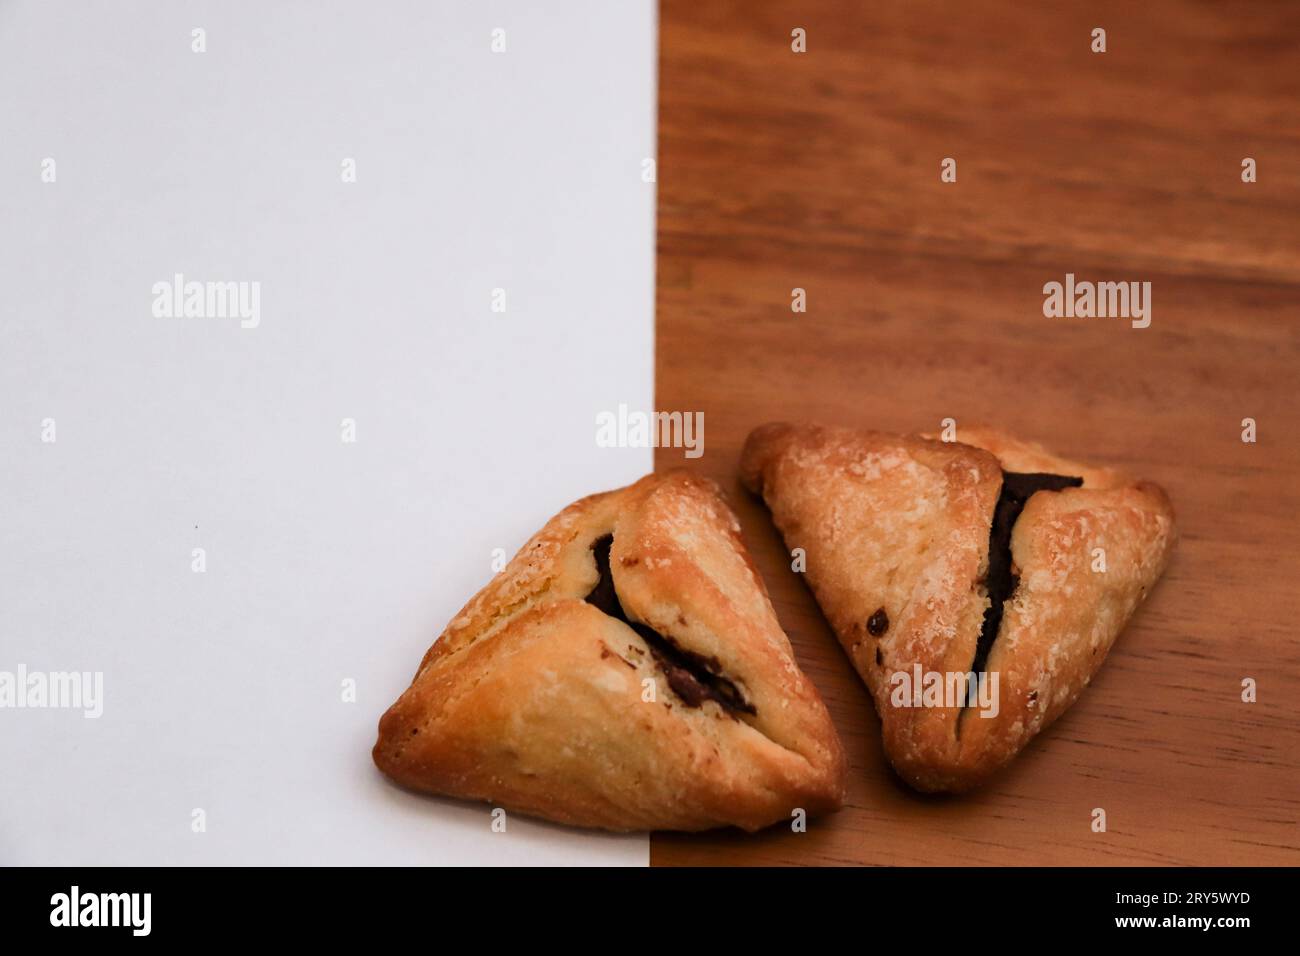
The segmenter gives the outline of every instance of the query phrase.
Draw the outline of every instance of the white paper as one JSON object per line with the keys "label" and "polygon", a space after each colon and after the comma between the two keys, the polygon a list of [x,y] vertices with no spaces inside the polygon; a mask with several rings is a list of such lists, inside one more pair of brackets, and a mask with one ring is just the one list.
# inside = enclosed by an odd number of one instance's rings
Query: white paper
{"label": "white paper", "polygon": [[[598,411],[652,406],[654,185],[643,177],[643,159],[654,156],[654,4],[252,3],[185,5],[160,2],[106,4],[4,3],[0,15],[0,671],[103,672],[103,716],[66,709],[0,708],[0,862],[24,864],[647,863],[646,836],[611,837],[510,818],[505,833],[492,833],[488,806],[414,796],[387,783],[369,760],[378,718],[406,685],[432,638],[490,575],[493,548],[510,554],[555,511],[581,495],[623,484],[652,469],[650,450],[595,447]],[[235,317],[155,317],[153,285],[181,274],[188,281],[260,283],[256,328]],[[506,312],[491,311],[495,288],[506,290]],[[346,679],[356,681],[356,703],[342,702]],[[343,442],[344,419],[355,419],[355,443]],[[504,29],[505,52],[493,53],[494,29]],[[346,159],[355,160],[356,182],[343,182]]]}

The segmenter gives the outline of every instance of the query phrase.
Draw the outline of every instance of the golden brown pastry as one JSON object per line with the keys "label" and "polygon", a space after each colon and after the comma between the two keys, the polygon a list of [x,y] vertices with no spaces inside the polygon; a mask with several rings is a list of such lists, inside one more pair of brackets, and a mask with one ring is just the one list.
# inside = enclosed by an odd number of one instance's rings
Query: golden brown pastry
{"label": "golden brown pastry", "polygon": [[782,423],[762,426],[749,435],[742,457],[742,481],[763,497],[789,548],[805,549],[807,583],[877,704],[886,754],[902,778],[921,791],[960,791],[974,786],[1008,763],[1034,736],[1069,708],[1096,672],[1122,628],[1161,575],[1174,542],[1174,516],[1169,500],[1159,486],[1058,457],[1040,446],[974,427],[959,430],[960,443],[858,430]]}
{"label": "golden brown pastry", "polygon": [[844,763],[840,743],[819,695],[800,669],[741,539],[736,519],[712,482],[679,472],[648,476],[626,488],[581,499],[554,517],[458,615],[426,654],[413,683],[382,718],[373,756],[380,769],[401,784],[424,791],[483,801],[562,823],[619,830],[664,829],[692,831],[731,825],[754,831],[804,809],[810,816],[838,808],[843,798]]}

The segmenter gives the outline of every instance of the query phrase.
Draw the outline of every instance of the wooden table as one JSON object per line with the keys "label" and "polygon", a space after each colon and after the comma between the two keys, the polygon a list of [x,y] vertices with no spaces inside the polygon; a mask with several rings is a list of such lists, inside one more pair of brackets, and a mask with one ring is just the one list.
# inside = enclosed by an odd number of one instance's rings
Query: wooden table
{"label": "wooden table", "polygon": [[[658,467],[696,467],[727,487],[798,658],[826,700],[851,759],[849,804],[803,833],[654,835],[653,864],[1300,864],[1300,535],[1300,400],[1300,4],[829,2],[754,4],[664,0],[661,20],[656,408],[705,412],[706,454],[695,462],[661,449]],[[937,428],[943,418],[993,423],[1074,456],[1127,469],[1165,485],[1178,511],[1182,537],[1169,571],[1078,703],[984,791],[960,798],[922,798],[898,783],[884,760],[871,701],[789,561],[766,512],[735,480],[739,447],[752,427],[773,419],[808,419],[905,431]],[[1082,279],[1151,281],[1152,325],[1136,330],[1124,319],[1046,319],[1042,286],[1069,273]],[[1093,27],[1107,29],[1107,53],[1090,52]],[[943,158],[957,159],[957,183],[940,182]],[[1242,679],[1258,681],[1258,703],[1241,702]],[[1242,183],[1242,158],[1257,160],[1258,182]],[[1258,420],[1258,443],[1241,442],[1245,417]],[[807,53],[791,52],[793,28],[807,30]],[[792,289],[806,289],[807,313],[791,312]],[[1091,832],[1092,810],[1106,809],[1108,832]]]}

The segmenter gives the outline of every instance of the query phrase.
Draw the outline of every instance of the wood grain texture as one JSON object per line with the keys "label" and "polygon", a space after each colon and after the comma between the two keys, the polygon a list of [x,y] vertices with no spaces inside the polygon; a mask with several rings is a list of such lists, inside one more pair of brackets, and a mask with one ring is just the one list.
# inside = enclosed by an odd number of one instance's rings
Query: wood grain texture
{"label": "wood grain texture", "polygon": [[[1300,864],[1300,534],[1300,446],[1296,435],[1300,331],[1300,4],[1121,2],[1067,4],[899,2],[717,3],[665,0],[661,14],[656,408],[705,412],[706,452],[698,461],[661,449],[658,467],[698,467],[728,488],[784,626],[828,705],[851,758],[849,805],[798,835],[779,827],[760,834],[653,835],[653,864]],[[1178,511],[1182,538],[1166,577],[1123,635],[1089,691],[987,788],[962,798],[920,798],[896,780],[882,755],[874,707],[789,560],[764,508],[736,482],[738,451],[749,430],[770,419],[805,419],[902,431],[935,430],[943,418],[994,424],[1070,456],[1126,469],[1164,484]],[[1152,281],[1152,326],[1138,331],[1121,319],[1045,319],[1042,286],[1070,272],[1082,279]],[[1092,27],[1108,30],[1108,53],[1089,52]],[[958,182],[940,182],[941,158],[957,158]],[[1257,159],[1259,182],[1241,183],[1241,159]],[[790,52],[792,28],[807,29],[808,53]],[[1241,442],[1242,418],[1258,419],[1258,443]],[[792,288],[807,289],[808,313],[790,311]],[[1258,680],[1258,703],[1241,702],[1242,678]],[[1091,832],[1091,811],[1106,809],[1108,832]]]}

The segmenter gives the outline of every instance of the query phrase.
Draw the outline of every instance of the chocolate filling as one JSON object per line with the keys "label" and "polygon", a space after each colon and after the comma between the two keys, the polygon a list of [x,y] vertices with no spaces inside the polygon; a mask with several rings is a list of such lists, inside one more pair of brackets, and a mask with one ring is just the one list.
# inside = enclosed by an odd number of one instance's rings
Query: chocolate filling
{"label": "chocolate filling", "polygon": [[733,716],[739,712],[756,715],[756,708],[747,701],[735,684],[720,674],[721,666],[716,659],[694,653],[678,646],[670,639],[644,624],[630,620],[623,609],[615,588],[610,568],[610,555],[613,535],[604,535],[591,545],[599,576],[597,583],[585,600],[604,613],[628,624],[646,643],[657,664],[664,673],[670,687],[687,706],[700,707],[705,701],[713,700]]}
{"label": "chocolate filling", "polygon": [[1028,499],[1037,491],[1058,491],[1070,487],[1081,487],[1083,478],[1043,473],[1013,473],[1004,471],[1002,486],[995,509],[990,532],[987,575],[985,581],[990,604],[985,613],[971,670],[977,673],[984,671],[989,654],[997,637],[1003,617],[1005,602],[1016,592],[1020,576],[1012,570],[1011,540],[1013,529]]}
{"label": "chocolate filling", "polygon": [[888,629],[890,623],[885,608],[881,607],[871,615],[867,623],[868,632],[874,637],[878,637],[884,634]]}

